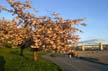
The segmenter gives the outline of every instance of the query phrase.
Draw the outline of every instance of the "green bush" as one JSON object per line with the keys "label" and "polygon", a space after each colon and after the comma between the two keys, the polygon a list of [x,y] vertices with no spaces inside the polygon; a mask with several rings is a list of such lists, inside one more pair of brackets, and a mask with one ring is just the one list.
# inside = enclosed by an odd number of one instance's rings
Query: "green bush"
{"label": "green bush", "polygon": [[8,42],[4,43],[3,42],[3,46],[6,48],[12,48],[12,44],[10,43],[6,43]]}
{"label": "green bush", "polygon": [[58,53],[54,53],[49,56],[54,57],[56,57],[60,55]]}

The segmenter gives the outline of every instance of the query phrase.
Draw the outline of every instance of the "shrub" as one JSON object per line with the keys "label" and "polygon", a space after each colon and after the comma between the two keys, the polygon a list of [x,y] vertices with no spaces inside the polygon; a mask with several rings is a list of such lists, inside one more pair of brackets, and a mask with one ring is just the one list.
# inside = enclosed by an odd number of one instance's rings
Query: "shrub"
{"label": "shrub", "polygon": [[6,43],[8,42],[4,43],[3,42],[3,46],[6,48],[12,48],[12,44],[10,43]]}

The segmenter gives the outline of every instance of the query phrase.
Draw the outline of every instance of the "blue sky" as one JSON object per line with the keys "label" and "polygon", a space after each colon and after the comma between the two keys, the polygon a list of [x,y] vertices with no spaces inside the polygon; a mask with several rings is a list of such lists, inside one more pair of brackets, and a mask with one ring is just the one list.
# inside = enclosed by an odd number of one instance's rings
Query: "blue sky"
{"label": "blue sky", "polygon": [[[66,19],[72,19],[85,18],[85,17],[87,18],[84,22],[88,24],[89,25],[85,28],[86,27],[80,27],[80,30],[81,28],[84,32],[85,33],[81,33],[79,34],[81,38],[80,40],[87,40],[96,38],[98,39],[102,39],[106,41],[104,42],[108,42],[108,30],[107,32],[108,24],[108,0],[32,0],[33,4],[32,2],[32,6],[40,10],[40,12],[36,14],[39,15],[50,15],[51,13],[56,11],[56,12],[60,13],[60,16]],[[8,18],[11,18],[11,14],[8,13],[8,14],[5,12],[1,13],[0,12],[0,17],[3,17],[4,16]],[[8,2],[7,4],[5,0],[0,0],[0,4],[2,4],[8,7],[9,7]]]}

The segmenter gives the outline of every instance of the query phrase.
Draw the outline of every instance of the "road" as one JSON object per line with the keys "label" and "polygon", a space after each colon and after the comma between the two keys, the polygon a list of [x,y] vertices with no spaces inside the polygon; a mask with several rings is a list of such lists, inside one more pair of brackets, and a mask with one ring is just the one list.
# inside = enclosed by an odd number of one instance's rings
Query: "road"
{"label": "road", "polygon": [[47,55],[44,55],[43,57],[53,62],[59,66],[63,71],[108,71],[108,66],[102,65],[103,64],[98,64],[91,62],[80,59],[76,58],[69,58],[66,56],[61,55],[61,56],[54,57],[50,57],[48,53]]}

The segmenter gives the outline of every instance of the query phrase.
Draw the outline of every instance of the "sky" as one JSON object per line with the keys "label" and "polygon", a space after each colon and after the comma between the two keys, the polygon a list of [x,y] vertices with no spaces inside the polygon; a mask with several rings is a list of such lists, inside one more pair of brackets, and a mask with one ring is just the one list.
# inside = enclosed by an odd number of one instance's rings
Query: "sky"
{"label": "sky", "polygon": [[[98,39],[102,40],[102,42],[108,43],[108,30],[107,32],[108,24],[108,0],[31,0],[32,2],[32,6],[35,8],[39,9],[39,13],[37,13],[35,14],[39,16],[45,15],[49,15],[53,12],[57,12],[61,15],[60,16],[66,19],[73,19],[86,18],[83,22],[87,24],[89,26],[85,27],[80,27],[82,26],[78,27],[85,33],[77,33],[79,34],[81,39],[79,40],[82,41],[93,39]],[[13,18],[12,17],[11,14],[10,14],[6,12],[2,12],[1,14],[0,12],[0,18],[5,17],[9,19]],[[0,4],[1,4],[9,8],[10,8],[8,2],[7,4],[6,0],[0,0]],[[18,0],[21,1],[23,0]]]}

